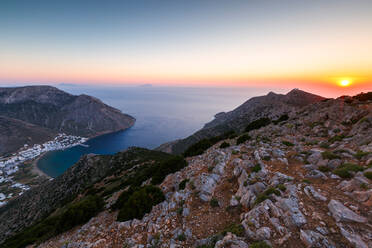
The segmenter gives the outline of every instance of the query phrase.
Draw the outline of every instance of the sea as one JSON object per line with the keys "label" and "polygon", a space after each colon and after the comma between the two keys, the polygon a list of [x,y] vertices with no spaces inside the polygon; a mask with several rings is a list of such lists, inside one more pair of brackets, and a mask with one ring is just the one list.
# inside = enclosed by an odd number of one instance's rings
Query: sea
{"label": "sea", "polygon": [[[143,147],[153,149],[166,142],[187,137],[204,126],[204,124],[212,120],[217,113],[232,110],[254,96],[267,94],[269,90],[264,88],[210,87],[171,87],[146,85],[140,86],[102,86],[61,84],[56,87],[74,95],[85,94],[96,97],[105,103],[118,109],[136,118],[136,124],[127,130],[104,135],[88,140],[86,143],[63,150],[49,152],[39,159],[37,165],[40,170],[52,177],[57,177],[79,160],[82,155],[89,154],[113,154],[133,146]],[[283,90],[277,89],[277,93]]]}

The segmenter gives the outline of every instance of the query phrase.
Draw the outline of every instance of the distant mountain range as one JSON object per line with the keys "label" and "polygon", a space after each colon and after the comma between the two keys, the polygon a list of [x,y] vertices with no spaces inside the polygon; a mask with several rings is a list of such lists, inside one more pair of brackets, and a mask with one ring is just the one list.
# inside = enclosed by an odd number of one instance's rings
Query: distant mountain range
{"label": "distant mountain range", "polygon": [[227,113],[223,112],[216,114],[214,120],[206,124],[203,128],[187,138],[167,143],[160,146],[156,149],[163,151],[176,154],[181,154],[191,145],[203,139],[218,136],[230,131],[234,131],[238,133],[243,131],[248,123],[263,117],[269,118],[274,120],[279,118],[282,115],[304,106],[324,100],[326,98],[316,95],[298,89],[294,89],[285,95],[271,92],[265,96],[253,97],[235,109]]}
{"label": "distant mountain range", "polygon": [[105,104],[98,99],[87,95],[81,95],[77,96],[69,94],[54,87],[48,86],[29,86],[25,87],[0,88],[0,155],[15,151],[25,144],[30,145],[48,140],[57,133],[63,133],[80,136],[88,137],[92,137],[106,133],[127,129],[134,124],[135,118]]}

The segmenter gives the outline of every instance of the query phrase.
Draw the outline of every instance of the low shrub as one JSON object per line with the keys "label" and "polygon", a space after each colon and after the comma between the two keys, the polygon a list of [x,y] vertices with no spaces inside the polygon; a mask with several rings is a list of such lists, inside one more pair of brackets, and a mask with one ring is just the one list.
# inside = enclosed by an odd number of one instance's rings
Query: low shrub
{"label": "low shrub", "polygon": [[345,135],[338,135],[334,136],[327,141],[332,144],[333,143],[337,141],[342,141],[345,137]]}
{"label": "low shrub", "polygon": [[244,232],[244,227],[240,224],[232,223],[234,224],[231,224],[225,228],[224,229],[222,233],[224,236],[229,232],[234,234],[239,237],[244,237],[245,231]]}
{"label": "low shrub", "polygon": [[237,145],[241,144],[247,141],[248,140],[252,139],[251,138],[248,134],[243,134],[245,135],[241,135],[237,140]]}
{"label": "low shrub", "polygon": [[327,149],[331,146],[326,142],[322,142],[320,145],[321,148]]}
{"label": "low shrub", "polygon": [[69,230],[73,227],[87,222],[92,217],[99,213],[103,209],[104,203],[103,199],[101,197],[89,195],[82,200],[76,203],[71,204],[67,209],[61,216],[57,228],[57,232],[60,233]]}
{"label": "low shrub", "polygon": [[185,241],[186,240],[186,236],[183,232],[182,234],[178,235],[177,240],[180,241]]}
{"label": "low shrub", "polygon": [[271,188],[273,187],[270,188],[266,190],[262,193],[258,195],[255,201],[255,204],[258,204],[264,201],[269,198],[271,194],[274,194],[278,196],[281,194],[280,191],[275,188]]}
{"label": "low shrub", "polygon": [[345,163],[338,168],[345,168],[350,171],[356,172],[361,171],[365,170],[364,169],[362,166],[350,163]]}
{"label": "low shrub", "polygon": [[214,208],[215,207],[219,207],[219,203],[217,199],[216,198],[212,198],[210,202],[210,206]]}
{"label": "low shrub", "polygon": [[206,150],[211,147],[215,144],[222,140],[233,137],[236,135],[234,131],[230,131],[218,136],[203,139],[192,145],[187,148],[183,155],[185,157],[195,156],[203,154],[205,150]]}
{"label": "low shrub", "polygon": [[186,179],[182,180],[179,184],[179,190],[181,190],[185,189],[186,185],[189,181],[189,179]]}
{"label": "low shrub", "polygon": [[88,221],[103,209],[104,203],[103,199],[99,196],[94,195],[90,195],[77,202],[69,204],[63,212],[47,218],[27,228],[4,242],[1,247],[12,248],[18,248],[25,247],[31,244],[38,244],[50,238],[68,230],[78,225],[86,223]]}
{"label": "low shrub", "polygon": [[272,121],[268,118],[262,118],[255,120],[248,124],[245,130],[245,132],[248,132],[253,130],[258,129],[265,126],[269,125],[271,122]]}
{"label": "low shrub", "polygon": [[269,156],[265,156],[264,155],[263,160],[268,161],[272,160],[271,159],[271,157]]}
{"label": "low shrub", "polygon": [[324,151],[323,153],[322,151],[322,157],[323,159],[327,159],[331,160],[334,159],[338,159],[341,157],[333,153],[328,151]]}
{"label": "low shrub", "polygon": [[363,167],[361,167],[361,166],[349,163],[346,163],[333,170],[333,173],[341,177],[342,178],[352,178],[353,176],[354,175],[350,172],[354,172],[363,171]]}
{"label": "low shrub", "polygon": [[288,120],[289,118],[290,117],[286,114],[282,114],[284,115],[281,115],[278,119],[273,121],[274,124],[276,125],[280,123]]}
{"label": "low shrub", "polygon": [[221,149],[229,147],[231,145],[227,142],[223,142],[220,146]]}
{"label": "low shrub", "polygon": [[283,192],[287,191],[286,190],[286,186],[282,184],[278,184],[280,185],[277,185],[277,188]]}
{"label": "low shrub", "polygon": [[134,192],[128,199],[120,210],[118,215],[117,220],[122,222],[136,218],[137,219],[141,219],[145,214],[150,212],[153,206],[156,205],[165,200],[163,192],[157,187],[151,185],[145,186]]}
{"label": "low shrub", "polygon": [[272,247],[263,241],[258,241],[260,242],[255,242],[250,245],[249,248],[270,248]]}
{"label": "low shrub", "polygon": [[364,174],[365,177],[371,180],[372,180],[372,172],[370,171],[366,172]]}
{"label": "low shrub", "polygon": [[341,177],[342,178],[351,178],[352,176],[352,174],[345,168],[338,168],[334,170],[333,173]]}
{"label": "low shrub", "polygon": [[324,172],[329,172],[330,170],[330,168],[326,166],[319,166],[318,170],[319,168],[319,171]]}
{"label": "low shrub", "polygon": [[283,144],[287,146],[294,146],[294,144],[288,141],[282,141]]}
{"label": "low shrub", "polygon": [[358,151],[355,155],[354,153],[354,157],[358,159],[360,159],[364,157],[365,156],[369,155],[371,153],[369,152]]}
{"label": "low shrub", "polygon": [[257,163],[254,167],[253,166],[251,170],[253,171],[251,172],[259,172],[261,170],[261,166],[258,164]]}
{"label": "low shrub", "polygon": [[178,171],[187,166],[187,162],[184,158],[180,156],[176,156],[176,157],[171,158],[159,164],[156,168],[152,177],[152,184],[158,184],[162,183],[162,182],[167,175],[175,172]]}

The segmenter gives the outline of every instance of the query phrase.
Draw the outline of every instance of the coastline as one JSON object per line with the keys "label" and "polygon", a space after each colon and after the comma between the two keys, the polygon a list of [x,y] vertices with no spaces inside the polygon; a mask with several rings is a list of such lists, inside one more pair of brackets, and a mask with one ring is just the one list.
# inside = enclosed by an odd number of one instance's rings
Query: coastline
{"label": "coastline", "polygon": [[[38,162],[41,158],[45,156],[46,153],[51,152],[49,151],[42,153],[32,161],[31,165],[32,167],[32,173],[39,176],[43,176],[48,178],[49,179],[54,178],[50,176],[49,176],[38,167]],[[135,124],[135,122],[129,127],[114,131],[108,131],[99,133],[93,136],[88,137],[83,143],[76,144],[66,148],[62,149],[52,150],[54,151],[67,149],[71,147],[80,145],[85,143],[93,139],[103,135],[119,132],[128,130],[129,129]]]}
{"label": "coastline", "polygon": [[32,168],[32,173],[33,173],[39,176],[43,176],[48,178],[52,178],[52,177],[48,175],[39,168],[37,164],[38,164],[39,159],[40,159],[48,152],[43,152],[45,153],[40,154],[38,157],[33,160],[31,164]]}

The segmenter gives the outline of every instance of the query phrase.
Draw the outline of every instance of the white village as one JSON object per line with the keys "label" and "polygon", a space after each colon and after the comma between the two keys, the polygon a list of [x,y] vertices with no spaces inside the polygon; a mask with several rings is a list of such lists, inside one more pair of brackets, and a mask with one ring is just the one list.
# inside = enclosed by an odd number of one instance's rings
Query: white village
{"label": "white village", "polygon": [[[7,157],[0,157],[0,184],[6,183],[10,183],[12,188],[17,188],[21,189],[19,196],[31,188],[26,185],[20,183],[13,180],[13,174],[19,170],[19,166],[26,161],[31,160],[36,158],[42,154],[49,151],[60,150],[79,145],[87,141],[87,138],[76,136],[68,135],[61,133],[56,136],[53,140],[46,142],[42,144],[36,144],[30,147],[26,144],[17,152]],[[13,193],[5,194],[0,191],[0,206],[5,205],[8,200],[14,197]]]}

